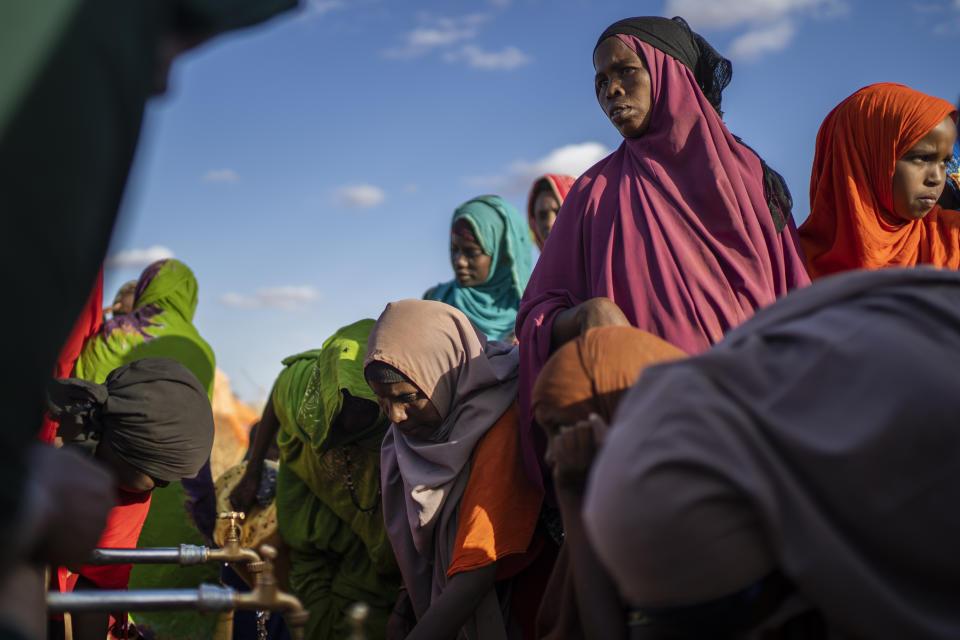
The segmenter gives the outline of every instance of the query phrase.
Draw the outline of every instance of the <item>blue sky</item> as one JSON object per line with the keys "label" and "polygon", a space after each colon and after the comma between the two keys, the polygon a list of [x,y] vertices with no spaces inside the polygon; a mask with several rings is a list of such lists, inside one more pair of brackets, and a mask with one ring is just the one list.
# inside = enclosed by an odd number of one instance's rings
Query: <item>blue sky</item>
{"label": "blue sky", "polygon": [[547,170],[578,174],[618,145],[621,139],[594,101],[591,53],[597,37],[609,23],[634,14],[682,15],[734,64],[733,81],[724,96],[725,122],[786,178],[795,198],[797,222],[806,217],[808,184],[816,131],[829,109],[858,88],[877,81],[899,82],[955,102],[960,92],[960,77],[954,72],[960,20],[960,0],[678,0],[593,2],[586,0],[493,0],[486,2],[395,2],[388,0],[316,0],[263,26],[223,37],[177,60],[168,94],[152,103],[105,274],[106,299],[151,258],[172,254],[192,267],[201,285],[196,323],[243,400],[262,401],[286,355],[316,347],[339,327],[363,317],[376,317],[389,300],[420,296],[428,287],[452,277],[447,250],[448,223],[454,207],[476,194],[499,193],[523,211],[530,178]]}

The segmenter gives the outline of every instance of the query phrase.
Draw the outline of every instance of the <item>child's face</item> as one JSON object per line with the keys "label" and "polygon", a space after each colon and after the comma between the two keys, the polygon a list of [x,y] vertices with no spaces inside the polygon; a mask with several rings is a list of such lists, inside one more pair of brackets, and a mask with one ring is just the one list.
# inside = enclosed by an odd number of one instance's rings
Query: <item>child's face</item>
{"label": "child's face", "polygon": [[892,190],[893,198],[893,214],[901,220],[909,221],[922,219],[933,208],[943,191],[946,178],[946,164],[951,158],[957,130],[951,117],[947,117],[929,132],[897,161],[893,178]]}

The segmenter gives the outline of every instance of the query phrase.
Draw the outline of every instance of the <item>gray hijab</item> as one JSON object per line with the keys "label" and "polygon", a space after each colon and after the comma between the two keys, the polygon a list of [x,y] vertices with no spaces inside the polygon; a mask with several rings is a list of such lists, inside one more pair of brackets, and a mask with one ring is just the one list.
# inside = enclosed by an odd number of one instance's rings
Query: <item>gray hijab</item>
{"label": "gray hijab", "polygon": [[[384,514],[388,532],[414,609],[419,618],[446,585],[446,570],[450,563],[458,526],[459,505],[470,474],[470,461],[475,446],[512,404],[517,396],[519,359],[516,346],[489,340],[458,309],[437,301],[407,300],[388,304],[371,332],[364,366],[376,360],[396,368],[426,394],[444,419],[434,438],[428,441],[408,437],[393,424],[387,432],[381,451],[381,470]],[[470,638],[505,638],[505,628],[495,590],[490,590],[460,634]]]}
{"label": "gray hijab", "polygon": [[648,369],[622,402],[605,445],[592,470],[585,507],[585,522],[597,552],[627,598],[643,604],[683,605],[731,593],[778,567],[823,614],[832,627],[857,638],[960,638],[960,518],[957,514],[960,495],[960,273],[919,267],[844,274],[824,279],[781,300],[728,334],[724,340],[698,357]]}

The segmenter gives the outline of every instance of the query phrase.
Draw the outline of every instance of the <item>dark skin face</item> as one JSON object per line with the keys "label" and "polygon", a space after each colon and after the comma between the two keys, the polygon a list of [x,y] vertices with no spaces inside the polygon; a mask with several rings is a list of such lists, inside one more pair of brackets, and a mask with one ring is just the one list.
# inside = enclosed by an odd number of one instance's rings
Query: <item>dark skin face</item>
{"label": "dark skin face", "polygon": [[591,408],[588,404],[579,403],[574,405],[560,408],[549,405],[538,405],[535,411],[535,418],[538,424],[543,428],[547,435],[547,448],[544,455],[544,460],[552,469],[555,465],[552,447],[555,438],[563,427],[568,427],[587,419],[591,412]]}
{"label": "dark skin face", "polygon": [[346,434],[360,432],[370,426],[379,418],[380,410],[378,404],[366,399],[352,396],[346,389],[342,389],[343,401],[341,410],[330,427],[334,430]]}
{"label": "dark skin face", "polygon": [[442,423],[442,416],[427,396],[415,385],[406,381],[388,384],[367,381],[369,385],[377,397],[380,409],[404,434],[419,439],[430,439]]}
{"label": "dark skin face", "polygon": [[946,163],[951,159],[953,146],[957,133],[956,127],[951,117],[947,117],[929,132],[909,150],[897,160],[892,184],[893,204],[892,219],[888,218],[888,222],[895,224],[921,219],[928,214],[942,194],[946,178]]}
{"label": "dark skin face", "polygon": [[134,492],[150,492],[158,485],[154,479],[129,464],[118,456],[108,442],[103,441],[97,446],[96,457],[113,470],[117,477],[118,485],[123,489]]}
{"label": "dark skin face", "polygon": [[543,190],[538,193],[534,201],[533,211],[534,223],[539,237],[545,242],[556,220],[556,216],[561,204],[555,194],[550,191]]}
{"label": "dark skin face", "polygon": [[475,287],[485,282],[490,272],[492,258],[484,253],[482,247],[477,243],[457,235],[453,235],[450,248],[451,262],[458,284],[462,287]]}
{"label": "dark skin face", "polygon": [[652,96],[650,75],[643,59],[616,37],[609,37],[599,44],[594,54],[595,80],[595,91],[599,104],[612,123],[624,138],[634,138],[642,136],[649,126],[652,109]]}

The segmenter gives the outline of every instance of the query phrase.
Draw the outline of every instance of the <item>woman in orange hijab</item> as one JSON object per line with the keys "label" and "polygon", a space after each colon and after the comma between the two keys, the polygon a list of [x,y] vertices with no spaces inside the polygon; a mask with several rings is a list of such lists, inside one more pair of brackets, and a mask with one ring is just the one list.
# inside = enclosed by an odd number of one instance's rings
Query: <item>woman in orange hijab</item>
{"label": "woman in orange hijab", "polygon": [[936,203],[942,192],[956,134],[954,105],[898,84],[882,83],[862,88],[839,104],[825,119],[818,133],[810,187],[811,214],[798,230],[812,279],[847,270],[926,264],[954,269],[960,268],[960,212],[943,209]]}
{"label": "woman in orange hijab", "polygon": [[583,335],[559,348],[546,363],[535,383],[532,394],[532,407],[538,423],[547,431],[548,443],[545,459],[552,468],[557,500],[562,514],[564,534],[560,552],[537,615],[537,637],[541,640],[571,640],[587,637],[624,639],[627,632],[627,615],[612,580],[600,564],[586,539],[581,515],[585,481],[595,453],[623,395],[636,381],[646,366],[687,357],[684,352],[650,333],[628,326],[604,326],[587,330]]}

